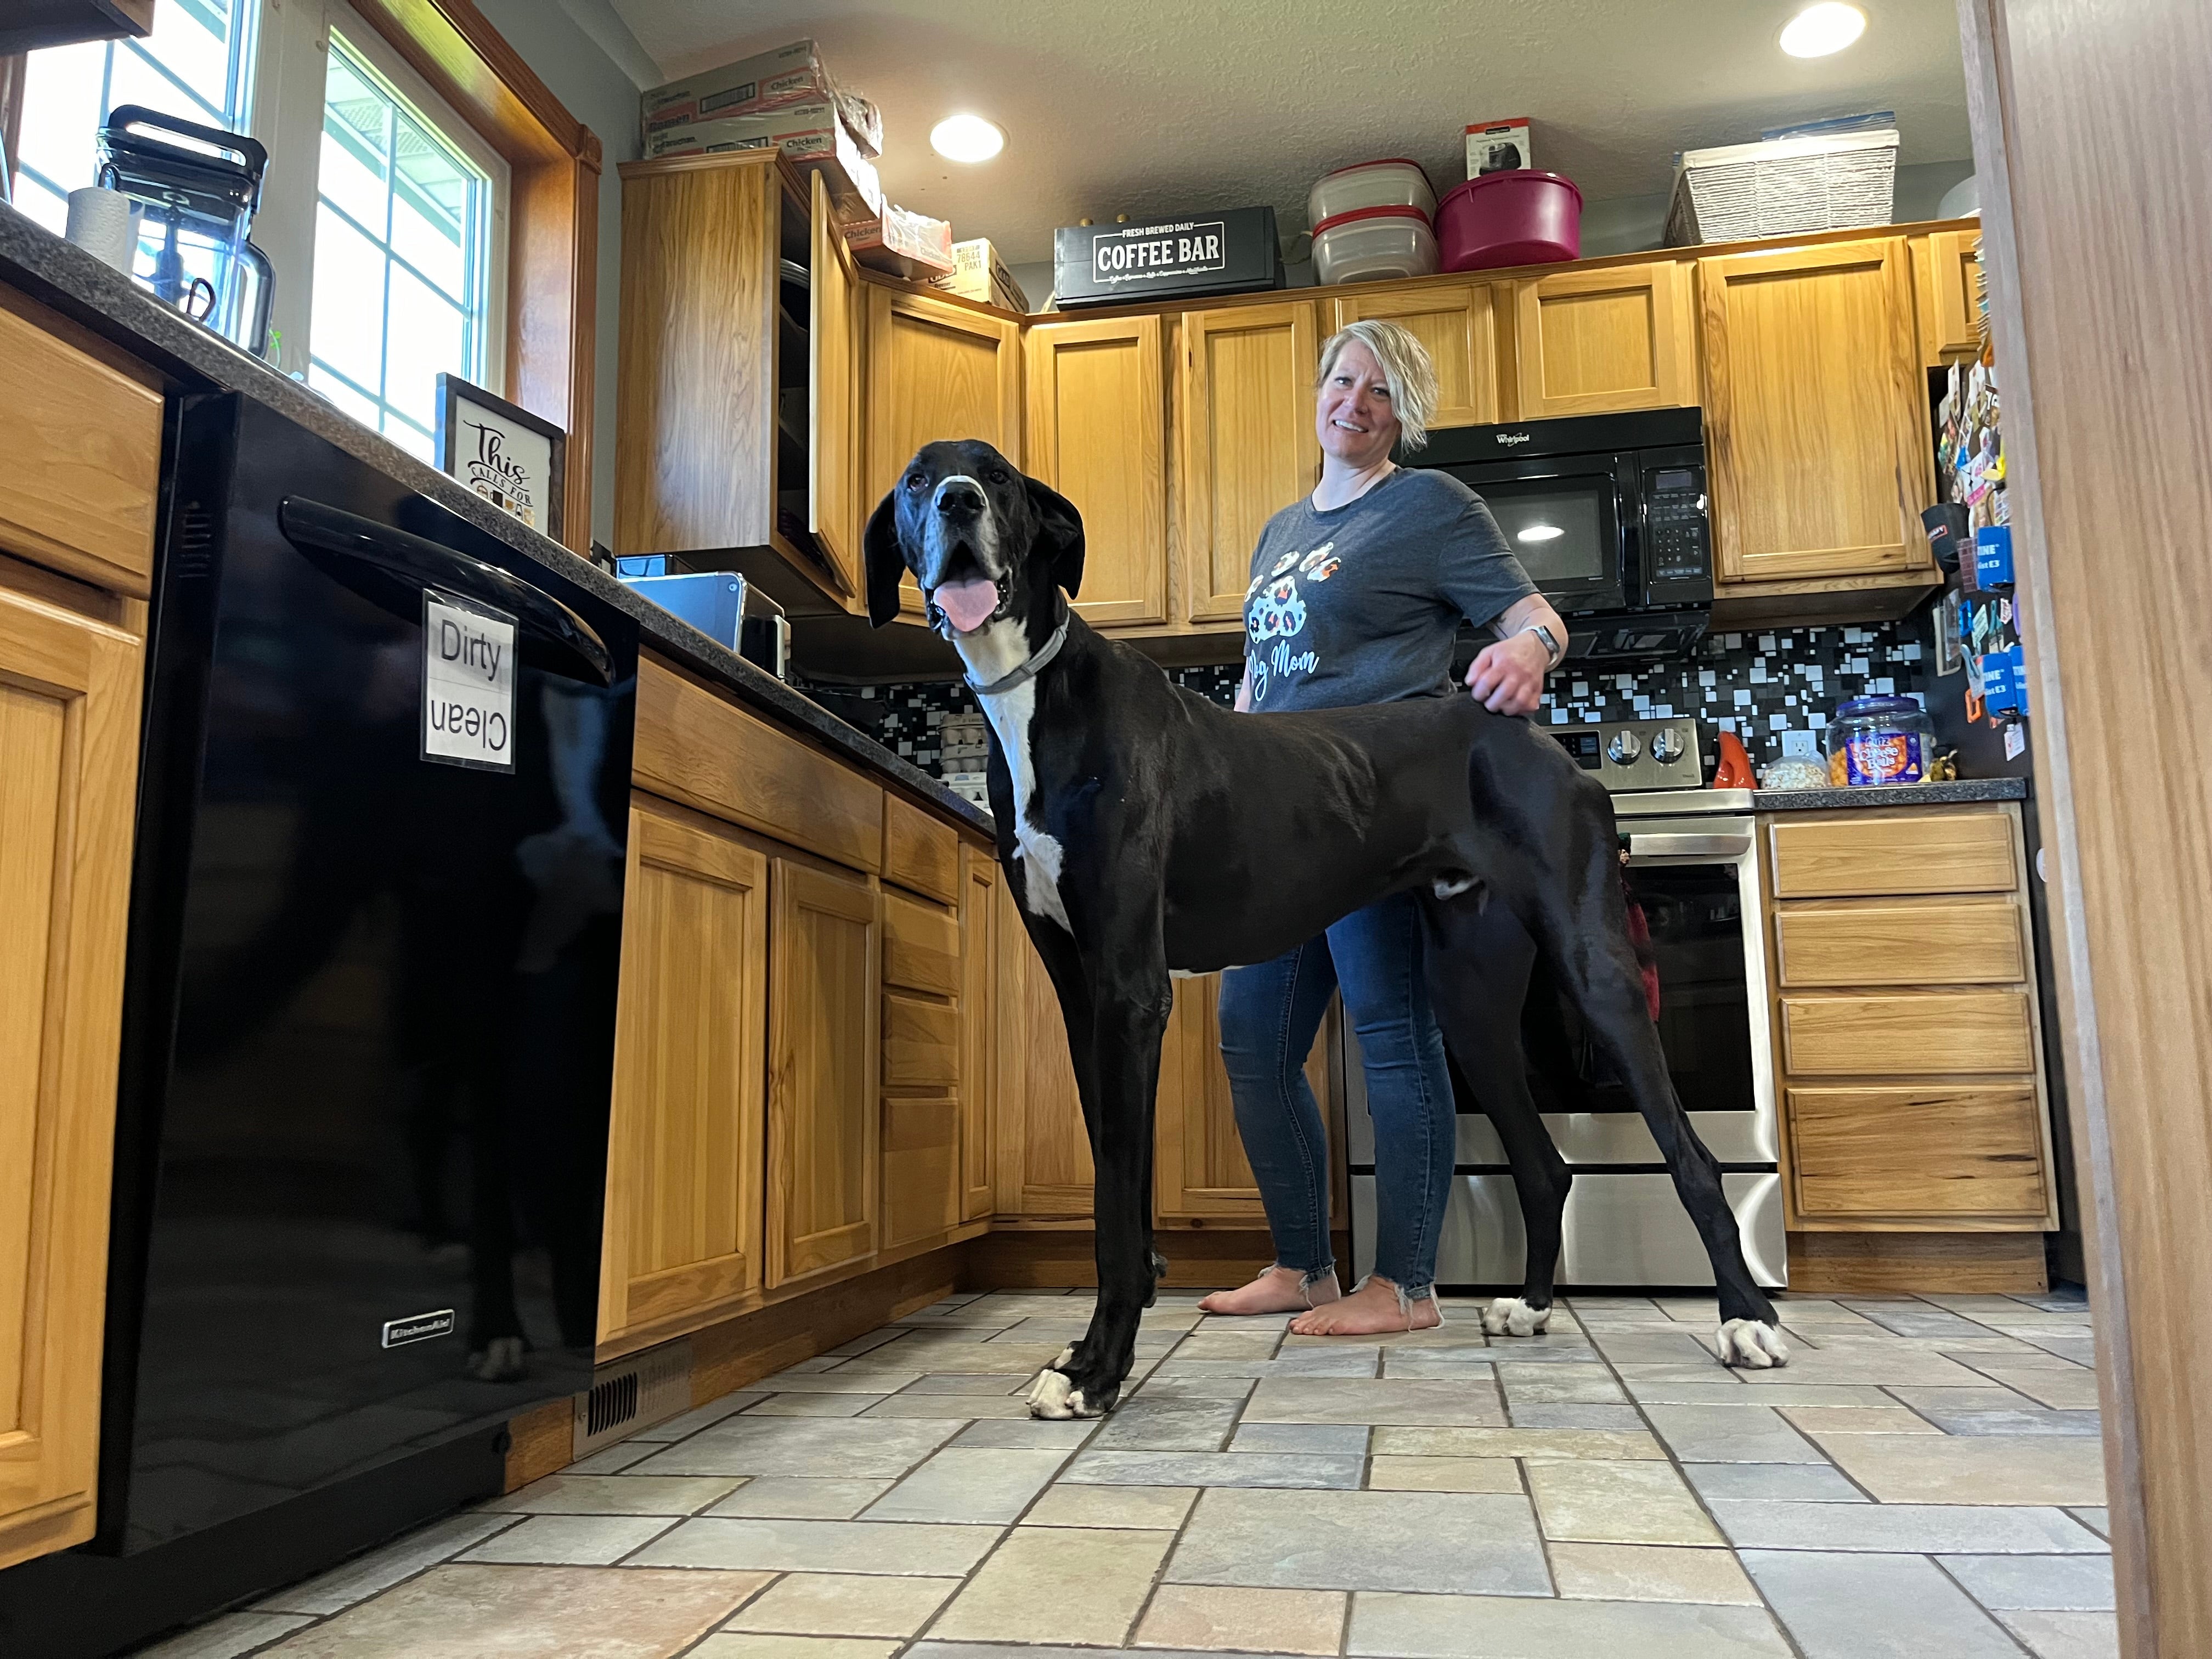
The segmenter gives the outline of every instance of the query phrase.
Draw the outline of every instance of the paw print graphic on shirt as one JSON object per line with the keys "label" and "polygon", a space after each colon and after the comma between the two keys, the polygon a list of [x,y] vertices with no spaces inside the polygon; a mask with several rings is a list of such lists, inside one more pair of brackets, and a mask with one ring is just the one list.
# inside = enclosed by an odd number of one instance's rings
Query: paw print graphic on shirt
{"label": "paw print graphic on shirt", "polygon": [[1285,577],[1272,582],[1249,609],[1247,625],[1249,637],[1255,641],[1292,637],[1303,630],[1306,619],[1306,606],[1299,596],[1296,577]]}

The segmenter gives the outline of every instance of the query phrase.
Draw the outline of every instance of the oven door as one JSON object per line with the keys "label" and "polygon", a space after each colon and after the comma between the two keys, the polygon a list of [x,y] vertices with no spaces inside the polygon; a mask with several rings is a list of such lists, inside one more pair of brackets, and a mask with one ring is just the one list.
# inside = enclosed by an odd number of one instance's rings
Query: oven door
{"label": "oven door", "polygon": [[1509,547],[1541,592],[1562,614],[1620,611],[1637,597],[1628,549],[1638,522],[1637,465],[1633,455],[1597,454],[1451,465],[1439,469],[1459,479],[1480,495],[1496,519]]}

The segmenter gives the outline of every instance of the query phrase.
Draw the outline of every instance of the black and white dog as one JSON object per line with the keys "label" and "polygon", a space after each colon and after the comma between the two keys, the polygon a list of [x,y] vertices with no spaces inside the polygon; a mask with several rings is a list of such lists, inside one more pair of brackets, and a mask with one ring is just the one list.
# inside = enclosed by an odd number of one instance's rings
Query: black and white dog
{"label": "black and white dog", "polygon": [[[869,617],[879,627],[898,614],[901,576],[911,570],[937,623],[958,649],[993,732],[988,781],[1002,867],[1060,1003],[1094,1158],[1097,1302],[1087,1333],[1040,1375],[1028,1403],[1036,1417],[1093,1416],[1111,1409],[1131,1366],[1137,1327],[1165,1265],[1152,1250],[1152,1111],[1172,975],[1268,961],[1356,908],[1398,890],[1422,893],[1431,995],[1448,1045],[1469,1076],[1496,1061],[1490,1041],[1500,1010],[1516,1021],[1537,952],[1628,1086],[1705,1242],[1717,1281],[1723,1360],[1761,1368],[1787,1361],[1771,1304],[1749,1276],[1715,1160],[1698,1139],[1671,1086],[1629,935],[1607,794],[1528,721],[1494,715],[1462,695],[1295,715],[1240,716],[1176,686],[1144,655],[1097,634],[1071,611],[1084,572],[1084,529],[1072,505],[978,441],[926,445],[871,517],[863,539]],[[1530,1101],[1522,1113],[1505,1091],[1491,1102],[1529,1222],[1528,1284],[1522,1298],[1501,1298],[1484,1322],[1494,1334],[1531,1334],[1548,1318],[1566,1175]]]}

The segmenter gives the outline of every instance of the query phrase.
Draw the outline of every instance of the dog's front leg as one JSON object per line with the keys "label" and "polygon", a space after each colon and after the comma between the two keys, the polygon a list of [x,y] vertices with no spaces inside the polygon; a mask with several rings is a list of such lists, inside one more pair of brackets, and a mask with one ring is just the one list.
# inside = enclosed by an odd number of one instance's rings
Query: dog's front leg
{"label": "dog's front leg", "polygon": [[1091,1012],[1097,1111],[1092,1139],[1095,1170],[1094,1224],[1099,1295],[1086,1335],[1040,1376],[1029,1401],[1033,1416],[1049,1418],[1091,1417],[1110,1411],[1133,1365],[1135,1334],[1155,1283],[1151,1224],[1154,1109],[1162,1043],[1171,1002],[1172,987],[1164,967],[1152,975],[1124,975],[1119,984],[1102,983]]}

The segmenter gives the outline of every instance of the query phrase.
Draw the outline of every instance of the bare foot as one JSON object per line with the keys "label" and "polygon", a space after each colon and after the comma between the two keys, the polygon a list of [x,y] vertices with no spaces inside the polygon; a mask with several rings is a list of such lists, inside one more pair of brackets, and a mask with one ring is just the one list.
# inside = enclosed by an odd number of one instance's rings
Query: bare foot
{"label": "bare foot", "polygon": [[1290,1322],[1289,1331],[1299,1335],[1349,1335],[1397,1333],[1437,1327],[1442,1323],[1440,1310],[1433,1297],[1415,1299],[1402,1310],[1395,1285],[1372,1275],[1352,1293],[1324,1308],[1319,1308]]}
{"label": "bare foot", "polygon": [[1202,1313],[1225,1316],[1255,1316],[1285,1312],[1303,1312],[1336,1301],[1342,1293],[1333,1274],[1306,1286],[1301,1271],[1274,1266],[1237,1290],[1211,1293],[1196,1305]]}

